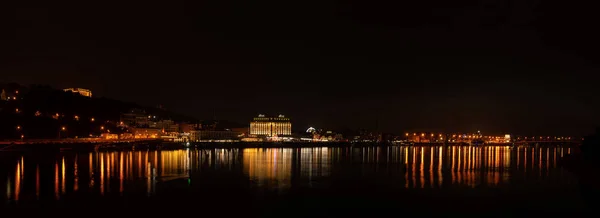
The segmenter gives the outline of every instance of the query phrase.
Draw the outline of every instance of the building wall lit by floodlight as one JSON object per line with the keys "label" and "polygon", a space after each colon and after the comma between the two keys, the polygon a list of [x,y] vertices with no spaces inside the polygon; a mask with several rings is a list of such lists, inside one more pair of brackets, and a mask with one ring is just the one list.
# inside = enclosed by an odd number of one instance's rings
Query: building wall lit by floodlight
{"label": "building wall lit by floodlight", "polygon": [[92,97],[92,93],[91,90],[87,89],[79,88],[68,88],[64,89],[65,92],[72,91],[70,92],[76,93],[83,96],[88,97]]}
{"label": "building wall lit by floodlight", "polygon": [[280,136],[291,135],[291,124],[290,119],[285,117],[284,115],[280,115],[277,117],[265,117],[265,115],[260,114],[259,116],[254,118],[250,125],[250,135],[267,136],[271,137],[276,136]]}

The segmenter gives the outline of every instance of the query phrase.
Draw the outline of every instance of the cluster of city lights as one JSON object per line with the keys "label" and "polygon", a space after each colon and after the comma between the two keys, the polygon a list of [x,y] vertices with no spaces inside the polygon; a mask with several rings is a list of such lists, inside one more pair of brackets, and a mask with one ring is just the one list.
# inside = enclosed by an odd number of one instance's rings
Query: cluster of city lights
{"label": "cluster of city lights", "polygon": [[533,141],[540,140],[556,140],[561,141],[561,140],[565,141],[572,140],[572,137],[558,136],[550,137],[552,136],[541,136],[535,137],[537,136],[533,136],[531,137],[517,137],[517,140]]}

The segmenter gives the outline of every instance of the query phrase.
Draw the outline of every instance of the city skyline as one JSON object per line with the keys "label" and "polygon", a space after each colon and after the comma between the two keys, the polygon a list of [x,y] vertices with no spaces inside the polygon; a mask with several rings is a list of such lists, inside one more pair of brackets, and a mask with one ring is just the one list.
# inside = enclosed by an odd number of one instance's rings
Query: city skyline
{"label": "city skyline", "polygon": [[420,217],[476,216],[483,217],[553,217],[562,213],[581,218],[594,211],[599,191],[600,130],[599,71],[600,31],[595,31],[600,15],[595,1],[489,0],[362,1],[352,0],[284,1],[98,0],[56,0],[34,2],[8,1],[0,6],[0,187],[1,215],[32,213],[81,216],[92,215],[155,217],[166,213],[173,217],[207,216],[224,217],[385,217],[415,214]]}
{"label": "city skyline", "polygon": [[[227,118],[216,120],[215,113],[211,119],[199,119],[181,114],[175,116],[186,117],[187,121],[180,122],[175,122],[169,118],[158,116],[154,114],[143,111],[149,109],[155,112],[162,111],[160,113],[164,116],[171,113],[160,105],[156,107],[131,108],[121,112],[118,119],[116,117],[105,121],[129,125],[132,127],[152,128],[161,127],[157,129],[169,130],[166,132],[175,132],[167,129],[180,129],[179,125],[185,125],[184,129],[189,129],[193,126],[211,125],[214,130],[216,124],[225,121],[224,125],[220,124],[218,125],[220,129],[240,129],[241,126],[245,126],[252,135],[265,135],[269,136],[278,135],[289,135],[292,133],[302,133],[305,129],[316,127],[321,130],[325,129],[329,131],[344,132],[349,132],[366,131],[400,136],[409,132],[422,133],[442,133],[463,134],[480,133],[482,129],[474,128],[465,130],[451,129],[444,129],[432,127],[418,128],[409,127],[401,130],[400,132],[388,131],[378,128],[379,120],[375,120],[374,126],[359,126],[353,129],[349,127],[337,128],[333,128],[325,126],[315,126],[309,125],[305,126],[289,125],[290,118],[280,113],[276,116],[271,117],[262,113],[252,119],[249,125],[247,124],[248,120],[239,123],[227,121]],[[532,137],[544,137],[559,138],[567,136],[583,137],[587,135],[582,133],[570,134],[562,132],[554,134],[550,134],[546,132],[536,134],[519,132],[510,129],[506,129],[494,132],[483,129],[486,134],[498,135],[507,134]],[[3,98],[1,99],[9,102],[13,101],[18,104],[27,94],[27,87],[22,87],[19,89],[24,89],[25,93],[15,88],[17,84],[11,84],[9,89],[2,89]],[[73,89],[53,89],[56,91],[68,93],[72,93],[91,98],[91,90],[87,89],[78,88],[73,93]],[[64,111],[43,111],[36,110],[34,115],[37,117],[43,114],[50,116],[54,119],[65,116]],[[82,113],[88,114],[88,112],[80,111],[76,113],[68,115],[74,116],[73,120],[88,119],[94,120],[95,114],[88,117],[76,115]],[[21,114],[23,108],[16,107],[14,114]],[[280,125],[275,123],[286,120],[289,123]],[[122,102],[123,104],[136,105],[134,102]],[[252,128],[260,125],[256,122],[263,122],[261,128]],[[214,122],[212,125],[205,122]],[[307,123],[300,120],[299,123]],[[109,99],[101,98],[105,100]]]}

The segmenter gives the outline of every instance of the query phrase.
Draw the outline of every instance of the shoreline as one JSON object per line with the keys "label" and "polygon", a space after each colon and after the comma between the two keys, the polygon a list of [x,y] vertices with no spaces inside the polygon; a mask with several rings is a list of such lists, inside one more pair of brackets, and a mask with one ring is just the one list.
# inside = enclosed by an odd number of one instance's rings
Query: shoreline
{"label": "shoreline", "polygon": [[171,142],[167,142],[160,140],[124,140],[118,141],[114,141],[38,141],[34,143],[27,143],[25,142],[8,144],[4,143],[0,144],[0,152],[41,152],[64,151],[80,151],[84,152],[88,151],[121,150],[135,150],[146,149],[166,150],[191,148],[196,149],[231,148],[241,149],[246,148],[289,148],[340,147],[377,147],[400,146],[449,146],[447,147],[457,146],[494,147],[503,146],[518,147],[522,146],[533,147],[537,146],[542,147],[564,146],[575,147],[580,144],[574,142],[566,143],[556,143],[552,142],[548,143],[498,143],[478,145],[470,145],[466,143],[377,143],[324,142],[230,142],[226,143],[208,142],[195,143]]}

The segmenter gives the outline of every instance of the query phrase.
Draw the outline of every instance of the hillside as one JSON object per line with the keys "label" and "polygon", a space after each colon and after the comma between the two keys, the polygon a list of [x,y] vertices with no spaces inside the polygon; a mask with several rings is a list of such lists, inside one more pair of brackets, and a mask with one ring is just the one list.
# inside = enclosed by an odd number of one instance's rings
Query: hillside
{"label": "hillside", "polygon": [[[124,102],[106,98],[86,97],[70,92],[66,92],[48,86],[38,85],[33,85],[29,87],[12,84],[0,84],[0,92],[4,91],[3,98],[9,100],[0,100],[0,139],[14,139],[23,136],[30,138],[57,138],[60,131],[61,137],[83,137],[100,134],[101,127],[109,128],[115,133],[123,130],[116,127],[120,119],[121,114],[134,109],[140,109],[161,119],[171,119],[177,122],[199,122],[195,118],[156,108],[146,107],[134,103]],[[62,127],[66,128],[62,132]]]}

